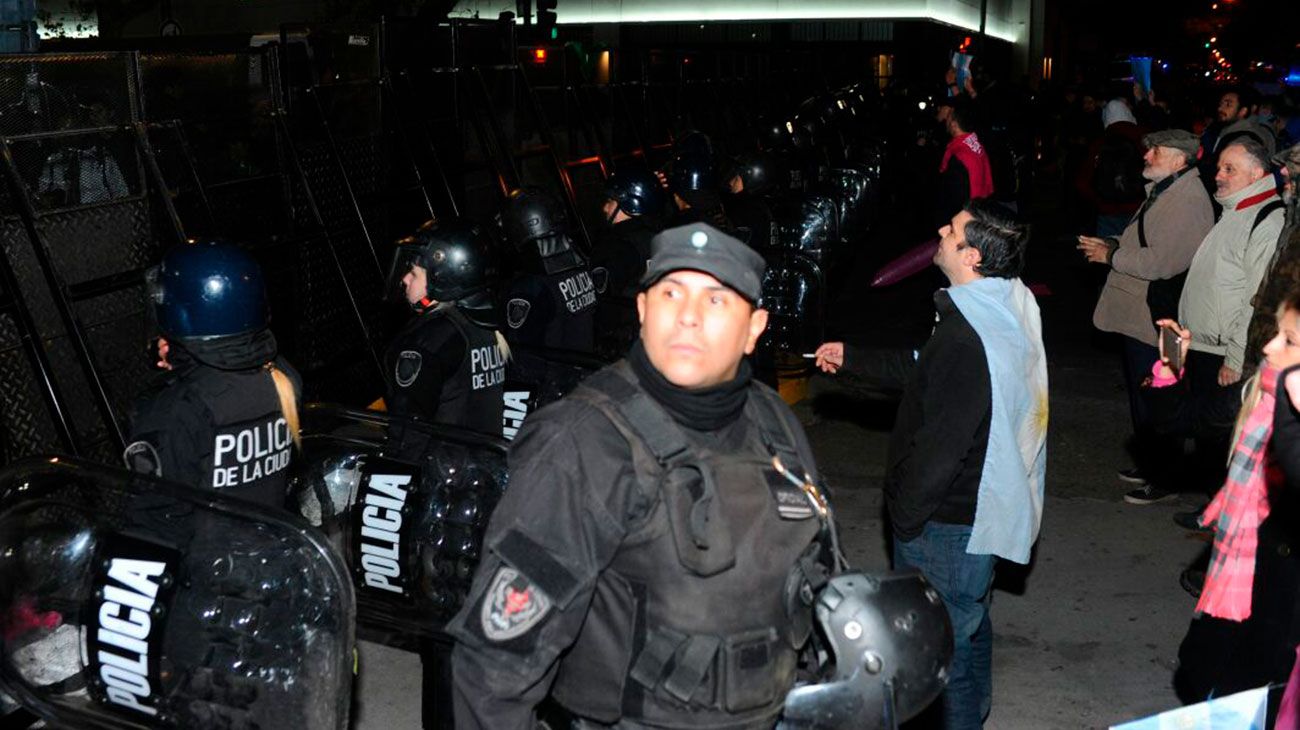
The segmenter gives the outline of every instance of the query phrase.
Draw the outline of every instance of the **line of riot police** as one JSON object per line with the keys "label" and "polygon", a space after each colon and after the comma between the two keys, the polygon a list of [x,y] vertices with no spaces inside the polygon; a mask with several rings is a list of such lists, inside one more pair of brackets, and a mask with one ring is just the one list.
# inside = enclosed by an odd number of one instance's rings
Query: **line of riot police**
{"label": "line of riot police", "polygon": [[[628,163],[605,183],[605,227],[589,255],[575,243],[556,197],[534,187],[511,192],[493,228],[460,218],[431,221],[397,243],[385,290],[412,308],[412,318],[384,354],[386,413],[299,405],[294,371],[277,358],[260,272],[231,245],[192,243],[167,256],[153,297],[174,361],[184,365],[142,407],[155,437],[125,455],[135,475],[59,459],[18,463],[0,474],[0,660],[0,689],[54,723],[106,727],[343,727],[347,721],[347,660],[355,619],[376,639],[421,651],[426,663],[425,726],[451,724],[446,692],[447,620],[460,608],[478,564],[489,516],[509,483],[505,446],[530,411],[565,394],[603,362],[624,355],[639,333],[637,306],[654,235],[664,228],[698,221],[735,234],[770,261],[761,289],[779,348],[801,347],[805,319],[825,291],[824,266],[866,231],[879,177],[879,154],[864,141],[869,95],[848,89],[803,107],[762,149],[723,163],[704,134],[683,134],[662,174]],[[796,595],[820,629],[808,650],[805,681],[788,697],[785,727],[888,727],[922,709],[942,688],[952,635],[940,602],[915,575],[878,578],[848,573]],[[226,498],[224,456],[253,461],[276,449],[288,453],[256,479],[258,505]],[[100,637],[82,652],[75,629]],[[186,459],[195,463],[186,473],[162,466]],[[168,412],[186,425],[168,430]],[[257,388],[227,385],[242,377]]]}

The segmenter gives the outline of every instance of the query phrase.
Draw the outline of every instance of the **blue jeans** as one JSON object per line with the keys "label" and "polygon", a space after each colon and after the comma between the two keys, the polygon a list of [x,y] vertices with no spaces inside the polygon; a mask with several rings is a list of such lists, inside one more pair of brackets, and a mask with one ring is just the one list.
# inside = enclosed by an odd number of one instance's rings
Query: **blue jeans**
{"label": "blue jeans", "polygon": [[995,555],[970,555],[966,551],[973,526],[927,522],[921,535],[906,543],[896,538],[894,544],[894,569],[917,568],[940,594],[948,611],[954,629],[954,650],[949,682],[942,697],[946,730],[980,729],[991,708],[991,675],[992,631],[989,614]]}

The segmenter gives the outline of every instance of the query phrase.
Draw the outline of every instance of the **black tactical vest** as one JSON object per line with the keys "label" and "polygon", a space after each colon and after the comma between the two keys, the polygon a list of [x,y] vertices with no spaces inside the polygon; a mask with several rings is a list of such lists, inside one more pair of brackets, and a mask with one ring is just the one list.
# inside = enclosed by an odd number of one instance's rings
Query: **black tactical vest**
{"label": "black tactical vest", "polygon": [[[506,304],[506,320],[512,342],[528,346],[584,352],[592,352],[594,336],[594,318],[597,295],[595,285],[589,272],[584,266],[552,274],[529,274],[525,276],[536,278],[521,288],[540,292],[547,300],[550,317],[544,321],[537,321],[543,314],[532,313],[532,320],[528,319],[529,309],[519,310],[520,302],[528,299],[509,299]],[[535,310],[541,308],[534,301],[524,305]],[[523,316],[523,326],[513,324]]]}
{"label": "black tactical vest", "polygon": [[[199,488],[212,488],[227,494],[283,509],[294,445],[271,375],[261,367],[231,372],[199,365],[183,375],[152,400],[141,406],[133,430],[139,439],[127,447],[127,466]],[[296,374],[281,362],[281,366],[296,382]],[[189,417],[177,419],[177,413],[182,411]]]}
{"label": "black tactical vest", "polygon": [[797,649],[805,643],[811,627],[811,600],[825,576],[816,565],[822,524],[807,495],[777,473],[771,463],[774,455],[794,474],[804,474],[796,442],[777,409],[784,408],[774,391],[753,384],[742,418],[746,429],[743,448],[721,454],[689,446],[685,432],[641,389],[625,361],[592,376],[571,395],[601,410],[631,445],[639,491],[654,502],[597,581],[589,613],[577,641],[561,661],[553,694],[564,706],[581,717],[607,724],[625,720],[672,728],[771,728],[796,675]]}
{"label": "black tactical vest", "polygon": [[487,434],[500,435],[502,430],[503,390],[505,379],[505,357],[500,349],[493,330],[470,323],[458,309],[447,309],[445,317],[464,338],[466,345],[465,356],[455,375],[444,383],[439,406],[433,421],[461,427]]}

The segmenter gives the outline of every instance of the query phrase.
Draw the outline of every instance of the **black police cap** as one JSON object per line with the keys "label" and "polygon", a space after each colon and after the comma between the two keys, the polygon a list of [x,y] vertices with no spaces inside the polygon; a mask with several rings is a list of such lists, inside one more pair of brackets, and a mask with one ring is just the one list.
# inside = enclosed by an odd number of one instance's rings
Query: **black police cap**
{"label": "black police cap", "polygon": [[710,275],[751,302],[756,303],[760,296],[762,279],[766,266],[764,258],[741,241],[705,223],[693,223],[663,231],[652,238],[652,255],[641,283],[643,291],[672,271],[685,270],[699,271]]}

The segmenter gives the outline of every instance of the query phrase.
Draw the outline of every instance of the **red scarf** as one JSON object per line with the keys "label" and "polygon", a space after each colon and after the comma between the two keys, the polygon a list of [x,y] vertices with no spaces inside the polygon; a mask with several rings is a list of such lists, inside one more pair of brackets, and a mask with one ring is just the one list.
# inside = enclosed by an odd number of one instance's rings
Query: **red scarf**
{"label": "red scarf", "polygon": [[940,168],[941,173],[946,171],[950,159],[955,155],[965,168],[969,178],[970,196],[971,200],[992,196],[994,189],[991,168],[988,156],[979,141],[975,133],[968,133],[956,137],[948,144],[943,156]]}
{"label": "red scarf", "polygon": [[1215,535],[1210,564],[1196,611],[1226,620],[1243,621],[1251,616],[1253,583],[1259,526],[1269,515],[1267,464],[1267,447],[1272,431],[1278,370],[1266,364],[1260,370],[1260,400],[1247,417],[1232,451],[1227,479],[1201,517],[1201,524],[1214,524]]}

